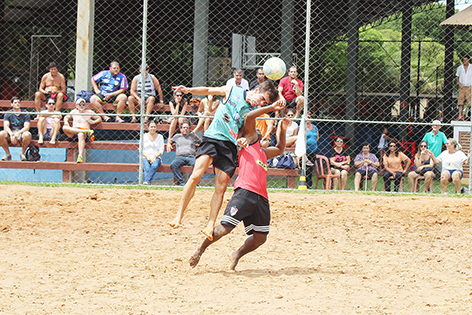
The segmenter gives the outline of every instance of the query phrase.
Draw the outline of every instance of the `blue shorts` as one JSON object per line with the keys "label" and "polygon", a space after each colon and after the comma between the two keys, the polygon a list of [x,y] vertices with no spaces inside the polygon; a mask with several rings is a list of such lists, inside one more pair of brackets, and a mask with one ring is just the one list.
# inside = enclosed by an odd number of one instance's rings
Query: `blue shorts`
{"label": "blue shorts", "polygon": [[[51,129],[49,128],[44,135],[44,140],[51,140]],[[59,140],[60,132],[58,132],[56,139],[57,140]]]}
{"label": "blue shorts", "polygon": [[449,172],[450,175],[449,182],[452,182],[452,177],[453,173],[457,171],[458,172],[460,172],[460,179],[464,178],[463,177],[463,171],[459,170],[446,170],[446,169],[441,172]]}

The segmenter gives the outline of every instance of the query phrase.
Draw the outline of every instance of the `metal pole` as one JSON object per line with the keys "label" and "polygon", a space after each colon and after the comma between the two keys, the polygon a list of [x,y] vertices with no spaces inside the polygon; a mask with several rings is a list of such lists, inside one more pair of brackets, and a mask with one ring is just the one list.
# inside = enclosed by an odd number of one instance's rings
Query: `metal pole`
{"label": "metal pole", "polygon": [[139,158],[139,184],[143,184],[143,153],[142,155],[143,149],[144,122],[143,116],[145,105],[145,89],[146,67],[146,58],[147,36],[147,26],[148,4],[148,0],[143,0],[143,19],[142,42],[142,50],[141,73],[141,97],[140,120],[140,135]]}
{"label": "metal pole", "polygon": [[[304,79],[304,107],[303,114],[305,125],[304,127],[306,131],[306,124],[308,105],[309,78],[309,55],[310,47],[311,13],[311,0],[307,0],[306,11],[306,25],[305,48],[305,56]],[[301,175],[306,177],[306,152],[302,157],[302,171]],[[303,140],[306,145],[306,138],[307,132],[305,131]]]}

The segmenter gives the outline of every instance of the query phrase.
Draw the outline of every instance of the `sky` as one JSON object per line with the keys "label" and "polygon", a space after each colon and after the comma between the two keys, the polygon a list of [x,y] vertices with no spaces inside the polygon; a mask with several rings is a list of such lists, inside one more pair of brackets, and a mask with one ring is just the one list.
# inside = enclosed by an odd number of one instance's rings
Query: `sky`
{"label": "sky", "polygon": [[[461,11],[472,5],[472,0],[456,0],[455,3],[455,9]],[[439,2],[446,4],[446,0],[443,0]]]}

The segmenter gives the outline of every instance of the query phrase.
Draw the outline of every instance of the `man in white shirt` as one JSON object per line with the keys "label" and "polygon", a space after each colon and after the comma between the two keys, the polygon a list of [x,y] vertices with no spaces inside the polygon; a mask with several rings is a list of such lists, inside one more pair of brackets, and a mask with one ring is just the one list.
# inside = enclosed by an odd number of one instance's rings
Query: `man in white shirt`
{"label": "man in white shirt", "polygon": [[472,71],[468,71],[469,63],[470,56],[466,55],[462,57],[463,65],[459,66],[456,73],[456,80],[459,86],[458,102],[458,106],[459,114],[457,120],[464,120],[463,112],[464,99],[467,98],[467,106],[471,107],[471,97],[472,75]]}
{"label": "man in white shirt", "polygon": [[243,71],[240,69],[235,69],[233,74],[234,78],[230,79],[226,82],[226,86],[238,86],[246,90],[249,90],[249,84],[247,80],[243,79]]}

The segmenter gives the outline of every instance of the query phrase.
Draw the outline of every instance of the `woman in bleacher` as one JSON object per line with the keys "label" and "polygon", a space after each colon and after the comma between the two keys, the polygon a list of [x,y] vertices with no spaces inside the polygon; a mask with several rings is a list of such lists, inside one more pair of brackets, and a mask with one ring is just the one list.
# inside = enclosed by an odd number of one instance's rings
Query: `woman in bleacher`
{"label": "woman in bleacher", "polygon": [[148,128],[149,132],[143,135],[143,161],[144,185],[149,185],[158,169],[162,163],[161,157],[164,151],[164,137],[156,132],[157,128],[157,124],[155,120],[149,120],[148,123]]}

